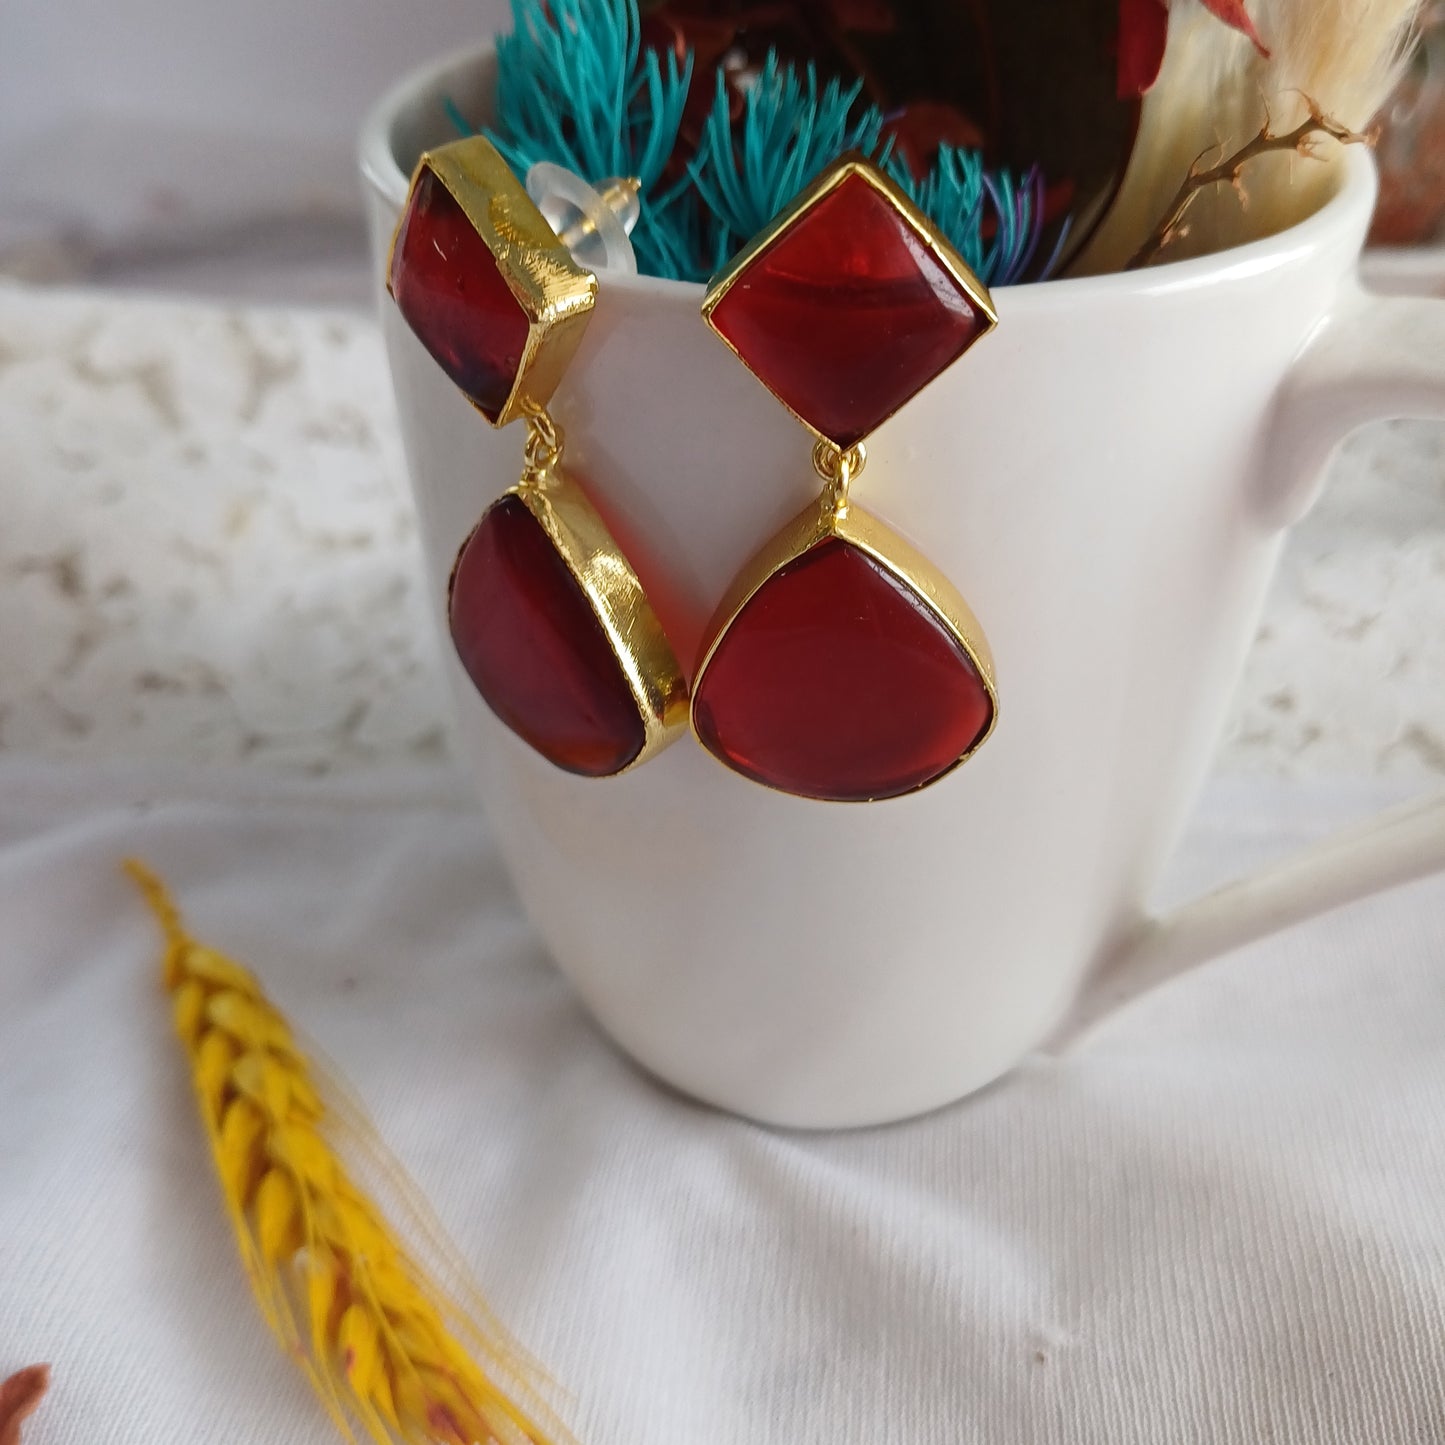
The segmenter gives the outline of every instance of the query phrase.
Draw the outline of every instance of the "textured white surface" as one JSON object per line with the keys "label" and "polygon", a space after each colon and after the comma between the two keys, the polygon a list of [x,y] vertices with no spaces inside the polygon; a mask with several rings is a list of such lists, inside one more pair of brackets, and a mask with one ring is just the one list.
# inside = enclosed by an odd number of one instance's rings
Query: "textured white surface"
{"label": "textured white surface", "polygon": [[[203,795],[155,777],[0,760],[0,1364],[49,1358],[56,1383],[25,1445],[320,1445],[336,1436],[249,1304],[156,980],[158,939],[115,862],[134,850],[170,874],[197,933],[255,965],[288,1010],[354,1080],[505,1318],[573,1396],[565,1411],[585,1445],[1260,1445],[1423,1445],[1440,1440],[1445,1413],[1445,1250],[1440,1203],[1445,1175],[1445,880],[1380,898],[1213,965],[1131,1006],[1060,1058],[1035,1057],[977,1098],[910,1124],[840,1136],[771,1133],[693,1106],[651,1084],[602,1042],[524,924],[476,809],[382,797],[363,775],[295,787],[202,777]],[[1346,792],[1255,779],[1215,793],[1183,854],[1177,884],[1186,891],[1284,848],[1397,791],[1377,781]]]}
{"label": "textured white surface", "polygon": [[0,290],[0,456],[3,460],[4,524],[0,535],[0,744],[67,757],[124,755],[318,768],[441,755],[442,694],[419,594],[419,564],[378,339],[370,324],[340,315],[251,312]]}
{"label": "textured white surface", "polygon": [[[420,565],[379,339],[370,319],[320,311],[270,311],[0,287],[0,747],[72,758],[128,756],[228,763],[245,760],[313,771],[444,758],[445,700],[420,590]],[[1292,538],[1220,759],[1223,769],[1306,776],[1342,772],[1445,776],[1445,428],[1399,422],[1357,436],[1340,459],[1323,501]]]}
{"label": "textured white surface", "polygon": [[1445,775],[1445,428],[1427,423],[1396,422],[1373,428],[1348,442],[1322,500],[1290,540],[1261,631],[1242,680],[1221,765],[1301,775],[1356,771]]}

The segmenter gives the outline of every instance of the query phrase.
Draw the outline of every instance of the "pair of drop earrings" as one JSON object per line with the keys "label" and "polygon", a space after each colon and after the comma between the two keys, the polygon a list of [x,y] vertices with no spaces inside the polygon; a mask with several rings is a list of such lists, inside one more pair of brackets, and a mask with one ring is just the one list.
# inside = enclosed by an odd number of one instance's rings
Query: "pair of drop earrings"
{"label": "pair of drop earrings", "polygon": [[981,628],[958,591],[898,534],[851,502],[868,435],[997,324],[989,293],[950,244],[889,178],[859,155],[842,156],[711,282],[701,309],[706,324],[809,431],[822,494],[753,556],[716,610],[690,684],[635,571],[585,491],[561,466],[563,435],[547,409],[582,336],[598,291],[597,277],[578,263],[489,141],[478,135],[422,155],[390,253],[388,288],[409,327],[490,424],[526,423],[522,479],[487,510],[456,556],[447,602],[451,636],[466,673],[499,720],[557,767],[592,778],[610,777],[640,766],[690,728],[705,749],[738,774],[790,794],[829,801],[876,801],[927,787],[973,754],[993,729],[997,708],[992,658]]}

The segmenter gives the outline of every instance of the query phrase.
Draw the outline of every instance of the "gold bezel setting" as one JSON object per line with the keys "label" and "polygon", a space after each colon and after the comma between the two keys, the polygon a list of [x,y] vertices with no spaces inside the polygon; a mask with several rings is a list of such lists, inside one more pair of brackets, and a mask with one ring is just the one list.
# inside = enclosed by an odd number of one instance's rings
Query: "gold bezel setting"
{"label": "gold bezel setting", "polygon": [[407,221],[419,181],[428,172],[452,196],[492,256],[528,322],[528,337],[511,390],[495,419],[469,397],[474,407],[497,428],[548,404],[576,351],[597,298],[597,277],[577,264],[492,143],[478,134],[421,154],[413,173],[408,198],[391,240],[386,269],[388,295],[392,294],[396,245]]}
{"label": "gold bezel setting", "polygon": [[749,603],[780,569],[800,558],[824,542],[835,539],[858,549],[912,592],[957,643],[977,672],[989,700],[988,725],[951,764],[911,789],[888,797],[906,797],[934,784],[972,757],[992,734],[997,724],[999,705],[992,652],[982,628],[962,594],[912,544],[869,512],[852,505],[839,509],[827,493],[797,514],[744,565],[712,617],[706,634],[710,639],[694,675],[693,698],[701,695],[707,670],[729,631]]}
{"label": "gold bezel setting", "polygon": [[[940,781],[978,751],[997,726],[998,698],[992,654],[979,622],[958,590],[904,537],[850,502],[849,489],[867,461],[863,441],[998,324],[989,291],[939,230],[895,184],[863,156],[851,152],[824,171],[714,279],[701,308],[709,328],[816,440],[813,462],[824,492],[763,546],[741,570],[712,619],[693,685],[692,730],[704,748],[728,768],[783,793],[826,801],[873,801],[910,795]],[[839,713],[853,708],[836,652],[827,649],[821,692],[777,712],[781,732],[750,722],[777,692],[813,687],[811,653],[825,647],[826,609],[840,609],[840,626],[869,621],[872,606],[865,599],[879,579],[845,571],[798,573],[787,585],[817,588],[800,608],[797,594],[762,611],[743,649],[767,638],[764,651],[736,654],[708,689],[709,669],[755,599],[798,561],[834,540],[864,559],[935,624],[927,642],[908,610],[889,613],[903,657],[918,659],[913,708],[942,708],[943,733],[914,733],[915,752],[902,734],[883,739],[881,755],[866,736],[880,717],[877,633],[870,645],[876,666],[867,696],[875,712],[856,712],[857,731],[819,741]],[[841,226],[865,225],[865,262],[890,263],[889,247],[907,238],[879,229],[875,202],[850,200],[812,221],[828,229],[819,246],[800,229],[821,201],[855,180],[863,182],[933,259],[932,273],[909,243],[920,277],[940,300],[944,276],[972,308],[973,320],[963,328],[940,312],[950,343],[930,353],[927,322],[900,329],[894,309],[880,310],[873,271],[851,277],[830,295],[829,266],[846,264],[828,247]],[[895,372],[875,388],[866,373],[877,347],[898,345]],[[798,246],[774,270],[753,268],[797,228]],[[784,322],[756,309],[790,305],[793,287],[809,287],[808,297]],[[747,291],[735,322],[719,317],[718,310],[738,285]],[[970,674],[938,686],[935,667],[955,664]],[[832,437],[799,412],[793,400],[838,427]],[[948,665],[933,651],[938,635],[953,646]],[[810,306],[816,331],[794,337]],[[803,377],[795,369],[811,360],[819,374]],[[949,748],[967,743],[950,761]],[[908,680],[907,667],[892,677]]]}
{"label": "gold bezel setting", "polygon": [[[689,691],[683,672],[640,580],[584,489],[563,470],[555,467],[539,480],[525,479],[503,493],[493,507],[510,496],[519,499],[540,527],[578,586],[604,633],[636,706],[645,733],[642,748],[625,766],[606,776],[617,777],[631,771],[673,743],[689,726]],[[457,568],[473,537],[487,519],[491,507],[459,549],[447,587],[447,616],[451,616]]]}
{"label": "gold bezel setting", "polygon": [[[714,323],[713,313],[754,262],[794,227],[818,202],[852,178],[862,179],[893,208],[958,286],[985,323],[964,349],[969,349],[996,328],[998,317],[990,292],[943,233],[896,184],[859,152],[848,152],[824,171],[738,253],[712,281],[702,304],[702,315],[710,329],[812,436],[838,447],[838,439],[826,435],[793,408],[765,379]],[[913,399],[910,395],[854,441],[862,441]]]}

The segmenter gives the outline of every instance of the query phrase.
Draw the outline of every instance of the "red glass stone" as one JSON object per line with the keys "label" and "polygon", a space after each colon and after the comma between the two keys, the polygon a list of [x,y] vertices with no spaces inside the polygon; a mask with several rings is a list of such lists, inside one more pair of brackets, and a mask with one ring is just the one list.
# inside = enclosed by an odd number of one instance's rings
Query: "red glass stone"
{"label": "red glass stone", "polygon": [[501,273],[496,260],[465,215],[459,203],[431,171],[424,171],[413,191],[392,253],[391,291],[405,320],[446,374],[495,423],[514,387],[530,332],[529,320]]}
{"label": "red glass stone", "polygon": [[509,494],[492,506],[461,550],[453,577],[449,611],[451,636],[465,670],[492,711],[514,732],[559,768],[589,777],[605,777],[621,771],[639,755],[646,739],[642,716],[606,635],[580,586],[523,500]]}
{"label": "red glass stone", "polygon": [[726,631],[697,685],[692,709],[698,736],[708,750],[739,773],[797,796],[838,801],[861,801],[898,796],[924,786],[951,768],[984,735],[992,716],[992,701],[975,665],[950,631],[916,593],[866,553],[839,538],[829,538],[777,570],[749,600]]}
{"label": "red glass stone", "polygon": [[803,213],[740,274],[711,312],[711,323],[769,388],[812,428],[844,449],[864,438],[967,350],[990,323],[895,206],[862,176],[853,174]]}

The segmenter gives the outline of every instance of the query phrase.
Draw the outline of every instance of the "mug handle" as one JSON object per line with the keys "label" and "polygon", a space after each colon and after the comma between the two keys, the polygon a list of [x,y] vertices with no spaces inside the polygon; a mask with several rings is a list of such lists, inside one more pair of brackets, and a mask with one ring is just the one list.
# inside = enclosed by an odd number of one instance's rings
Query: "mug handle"
{"label": "mug handle", "polygon": [[[1147,917],[1107,958],[1052,1046],[1063,1047],[1107,1014],[1164,981],[1225,952],[1371,894],[1445,870],[1445,796],[1445,792],[1386,811],[1255,874],[1223,886],[1160,918]],[[1353,285],[1297,358],[1276,399],[1255,502],[1262,525],[1279,530],[1299,520],[1317,500],[1331,456],[1348,434],[1369,421],[1393,418],[1445,418],[1445,300],[1376,297]]]}

